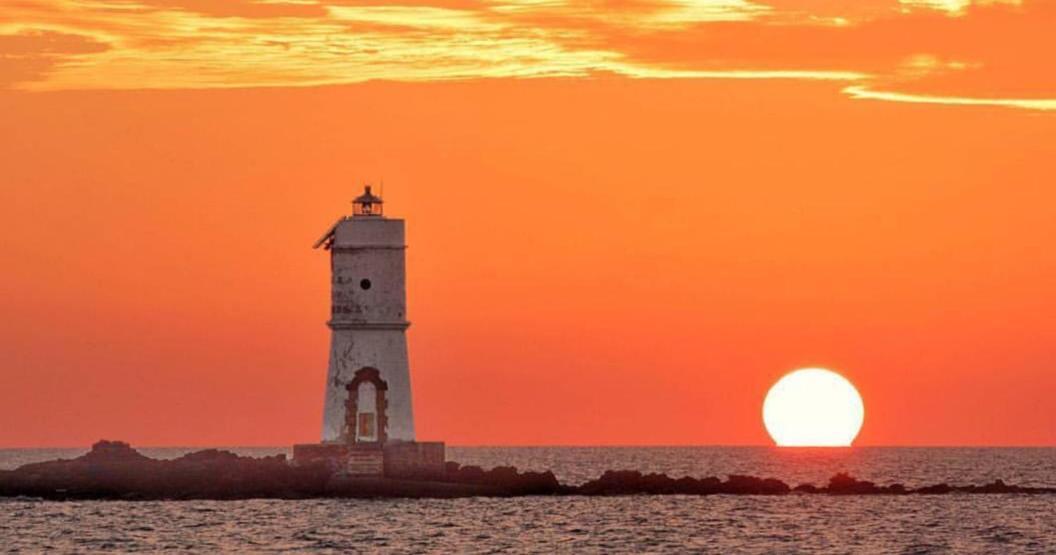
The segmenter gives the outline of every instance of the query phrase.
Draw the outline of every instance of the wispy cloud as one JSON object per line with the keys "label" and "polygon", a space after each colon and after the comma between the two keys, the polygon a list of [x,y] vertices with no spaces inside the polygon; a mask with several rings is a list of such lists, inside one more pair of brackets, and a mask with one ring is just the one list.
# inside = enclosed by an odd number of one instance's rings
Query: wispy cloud
{"label": "wispy cloud", "polygon": [[109,48],[107,44],[98,41],[88,36],[42,29],[16,29],[0,35],[0,87],[19,82],[39,82],[60,63],[68,63],[77,58],[104,52]]}
{"label": "wispy cloud", "polygon": [[940,104],[956,106],[982,106],[1019,108],[1035,110],[1052,111],[1056,110],[1056,98],[1052,99],[993,98],[980,98],[932,95],[892,92],[873,90],[865,86],[853,85],[843,90],[853,98],[875,100],[928,104]]}
{"label": "wispy cloud", "polygon": [[944,11],[953,14],[962,14],[969,8],[974,5],[978,6],[983,5],[1001,4],[1014,5],[1018,6],[1023,2],[1020,0],[985,0],[981,1],[965,0],[900,0],[900,4],[905,7],[911,9],[917,9],[921,8]]}
{"label": "wispy cloud", "polygon": [[833,79],[849,82],[844,92],[853,98],[1049,110],[1056,95],[1056,67],[1047,52],[1055,50],[1056,0],[864,0],[851,4],[821,0],[586,0],[404,0],[395,4],[376,0],[22,0],[5,8],[6,22],[0,24],[0,85],[28,90],[303,86],[350,83],[379,79],[413,81],[484,78],[581,77],[602,74],[641,78]]}

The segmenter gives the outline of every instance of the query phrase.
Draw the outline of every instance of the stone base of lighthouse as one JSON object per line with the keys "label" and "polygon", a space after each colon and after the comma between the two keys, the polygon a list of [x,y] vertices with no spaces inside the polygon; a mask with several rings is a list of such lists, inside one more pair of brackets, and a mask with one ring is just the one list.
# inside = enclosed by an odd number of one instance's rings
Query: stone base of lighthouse
{"label": "stone base of lighthouse", "polygon": [[392,442],[385,444],[343,443],[300,444],[293,446],[293,464],[298,465],[327,464],[335,472],[355,476],[365,476],[417,480],[441,480],[445,474],[445,444],[441,442]]}

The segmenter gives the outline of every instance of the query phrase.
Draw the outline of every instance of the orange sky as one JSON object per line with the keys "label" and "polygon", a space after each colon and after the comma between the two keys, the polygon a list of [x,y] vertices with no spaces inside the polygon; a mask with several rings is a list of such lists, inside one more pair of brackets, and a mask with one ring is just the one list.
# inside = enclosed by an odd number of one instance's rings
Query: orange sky
{"label": "orange sky", "polygon": [[580,3],[413,1],[398,9],[347,0],[266,3],[142,0],[135,2],[15,2],[0,20],[0,318],[0,445],[83,445],[105,436],[150,445],[281,444],[317,439],[328,348],[327,254],[309,248],[365,182],[384,178],[388,212],[408,219],[409,332],[418,436],[458,444],[765,444],[759,406],[771,382],[793,368],[816,365],[840,370],[862,390],[868,414],[858,444],[1055,444],[1056,272],[1053,163],[1056,158],[1055,4],[1051,2],[881,1],[858,2],[853,10],[822,0]]}

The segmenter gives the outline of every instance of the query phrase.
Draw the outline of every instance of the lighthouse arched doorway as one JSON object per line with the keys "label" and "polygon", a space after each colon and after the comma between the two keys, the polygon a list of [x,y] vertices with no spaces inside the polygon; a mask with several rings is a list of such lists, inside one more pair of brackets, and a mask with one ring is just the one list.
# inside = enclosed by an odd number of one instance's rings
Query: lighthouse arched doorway
{"label": "lighthouse arched doorway", "polygon": [[353,379],[346,386],[347,391],[345,433],[346,440],[350,443],[372,443],[383,444],[387,439],[387,383],[381,379],[379,370],[371,367],[364,367],[356,372]]}

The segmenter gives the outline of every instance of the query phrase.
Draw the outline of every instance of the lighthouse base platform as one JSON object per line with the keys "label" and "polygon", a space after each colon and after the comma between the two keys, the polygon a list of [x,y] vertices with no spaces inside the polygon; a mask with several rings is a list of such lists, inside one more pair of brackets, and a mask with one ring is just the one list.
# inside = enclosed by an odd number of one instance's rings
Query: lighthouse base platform
{"label": "lighthouse base platform", "polygon": [[336,472],[352,476],[421,480],[443,479],[445,472],[445,444],[441,442],[387,442],[383,444],[373,443],[336,443],[300,444],[294,445],[292,463],[297,466],[324,464],[330,467]]}

